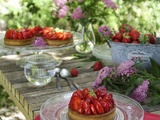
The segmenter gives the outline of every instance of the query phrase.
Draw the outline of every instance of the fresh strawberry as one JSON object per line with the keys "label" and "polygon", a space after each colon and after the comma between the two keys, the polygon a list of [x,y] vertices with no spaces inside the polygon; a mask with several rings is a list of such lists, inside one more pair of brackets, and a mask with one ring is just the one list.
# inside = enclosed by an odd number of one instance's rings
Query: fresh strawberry
{"label": "fresh strawberry", "polygon": [[92,104],[90,105],[91,111],[93,114],[93,115],[97,115],[97,112],[95,106]]}
{"label": "fresh strawberry", "polygon": [[119,32],[115,34],[114,39],[119,39],[117,40],[121,41],[123,36],[122,37],[122,33]]}
{"label": "fresh strawberry", "polygon": [[105,87],[103,86],[99,87],[96,91],[97,92],[95,92],[98,97],[101,96],[102,97],[107,95],[107,91]]}
{"label": "fresh strawberry", "polygon": [[122,33],[129,32],[134,28],[130,25],[126,24],[122,24],[119,28],[119,31]]}
{"label": "fresh strawberry", "polygon": [[132,44],[139,44],[140,43],[139,40],[135,40],[137,41],[132,41]]}
{"label": "fresh strawberry", "polygon": [[148,39],[148,43],[153,44],[157,43],[156,42],[155,37],[151,34],[145,34],[147,35],[149,40]]}
{"label": "fresh strawberry", "polygon": [[72,73],[70,74],[74,77],[78,76],[78,70],[76,68],[72,68],[70,73]]}
{"label": "fresh strawberry", "polygon": [[84,114],[86,115],[90,115],[91,113],[90,104],[86,99],[83,103]]}
{"label": "fresh strawberry", "polygon": [[100,103],[104,109],[106,113],[107,112],[110,110],[109,104],[107,102],[103,101],[100,102]]}
{"label": "fresh strawberry", "polygon": [[83,114],[84,114],[85,111],[84,110],[83,104],[84,100],[82,100],[79,105],[79,106],[77,110],[78,113]]}
{"label": "fresh strawberry", "polygon": [[124,36],[122,40],[123,43],[131,43],[131,39],[130,36]]}
{"label": "fresh strawberry", "polygon": [[82,90],[82,93],[84,97],[88,94],[89,91],[88,88],[86,88]]}
{"label": "fresh strawberry", "polygon": [[100,103],[96,100],[94,100],[94,103],[93,103],[95,107],[98,114],[103,114],[105,112],[104,109]]}
{"label": "fresh strawberry", "polygon": [[100,70],[103,66],[102,62],[99,61],[95,62],[95,63],[93,67],[94,71],[96,71]]}
{"label": "fresh strawberry", "polygon": [[131,38],[133,41],[137,41],[140,36],[140,35],[139,31],[135,30],[131,30],[130,34]]}
{"label": "fresh strawberry", "polygon": [[117,39],[113,39],[113,42],[121,42],[121,41]]}
{"label": "fresh strawberry", "polygon": [[77,111],[80,103],[81,103],[81,99],[78,97],[73,97],[70,102],[69,104],[72,109],[73,110]]}

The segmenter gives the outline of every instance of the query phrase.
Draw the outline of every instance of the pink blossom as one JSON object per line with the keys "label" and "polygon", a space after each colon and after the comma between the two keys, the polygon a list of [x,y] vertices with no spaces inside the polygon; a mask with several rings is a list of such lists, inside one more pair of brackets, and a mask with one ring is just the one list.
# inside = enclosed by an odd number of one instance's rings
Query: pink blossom
{"label": "pink blossom", "polygon": [[147,96],[148,87],[149,83],[149,80],[144,80],[141,85],[140,85],[134,90],[133,91],[130,96],[132,98],[139,102],[144,102]]}
{"label": "pink blossom", "polygon": [[65,5],[63,6],[59,9],[57,17],[61,18],[65,17],[68,13],[69,9],[68,6]]}
{"label": "pink blossom", "polygon": [[110,68],[107,66],[103,68],[99,71],[99,73],[97,79],[94,81],[93,85],[94,87],[98,87],[102,82],[103,79],[107,77],[111,77],[110,78],[112,77],[112,73],[114,69],[115,68]]}
{"label": "pink blossom", "polygon": [[78,0],[78,2],[83,2],[83,0]]}
{"label": "pink blossom", "polygon": [[79,20],[77,19],[84,18],[85,15],[84,14],[82,11],[81,7],[76,7],[78,8],[74,9],[73,13],[71,15],[72,19]]}
{"label": "pink blossom", "polygon": [[62,6],[66,5],[67,1],[68,0],[53,0],[54,4],[58,7],[62,7]]}
{"label": "pink blossom", "polygon": [[107,36],[110,36],[111,34],[110,28],[107,26],[102,26],[98,28],[98,31],[102,37],[105,36],[103,37]]}
{"label": "pink blossom", "polygon": [[130,60],[126,61],[120,64],[117,69],[117,75],[119,76],[123,76],[121,77],[125,76],[128,77],[133,74],[137,72],[137,70],[134,66],[135,62],[133,60]]}
{"label": "pink blossom", "polygon": [[37,47],[45,47],[46,46],[46,42],[44,41],[42,37],[37,37],[35,41],[33,43],[34,46]]}
{"label": "pink blossom", "polygon": [[103,0],[103,1],[105,4],[107,8],[117,9],[117,7],[115,3],[111,0]]}

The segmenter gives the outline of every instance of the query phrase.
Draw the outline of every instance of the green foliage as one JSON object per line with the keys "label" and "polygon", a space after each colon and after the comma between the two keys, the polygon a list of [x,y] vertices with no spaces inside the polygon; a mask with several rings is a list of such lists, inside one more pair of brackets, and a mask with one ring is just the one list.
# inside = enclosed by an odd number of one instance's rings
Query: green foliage
{"label": "green foliage", "polygon": [[0,100],[0,108],[5,107],[9,107],[14,105],[13,101],[11,100],[9,96],[6,92],[2,86],[1,84],[0,86],[0,97],[1,95]]}

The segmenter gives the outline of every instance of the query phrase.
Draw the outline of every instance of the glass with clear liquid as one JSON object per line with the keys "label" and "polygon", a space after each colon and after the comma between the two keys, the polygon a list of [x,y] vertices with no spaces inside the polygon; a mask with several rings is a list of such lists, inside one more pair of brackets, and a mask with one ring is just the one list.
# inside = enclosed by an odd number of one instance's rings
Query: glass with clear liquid
{"label": "glass with clear liquid", "polygon": [[54,72],[55,64],[52,60],[52,58],[50,58],[50,56],[43,54],[39,55],[34,55],[28,58],[28,62],[24,67],[24,72],[25,76],[29,82],[36,86],[43,86],[49,83],[53,78],[55,74]]}

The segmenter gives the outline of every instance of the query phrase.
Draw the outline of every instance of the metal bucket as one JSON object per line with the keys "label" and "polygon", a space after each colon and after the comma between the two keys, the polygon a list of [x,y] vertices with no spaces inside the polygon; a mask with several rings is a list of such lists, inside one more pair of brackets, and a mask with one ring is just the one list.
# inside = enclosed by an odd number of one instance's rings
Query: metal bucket
{"label": "metal bucket", "polygon": [[160,65],[160,44],[142,44],[144,45],[138,44],[125,43],[113,42],[109,41],[111,56],[112,56],[112,60],[114,64],[118,65],[125,61],[133,58],[136,59],[140,59],[142,61],[143,65],[142,67],[146,68],[150,67],[150,58],[152,58],[154,60]]}

